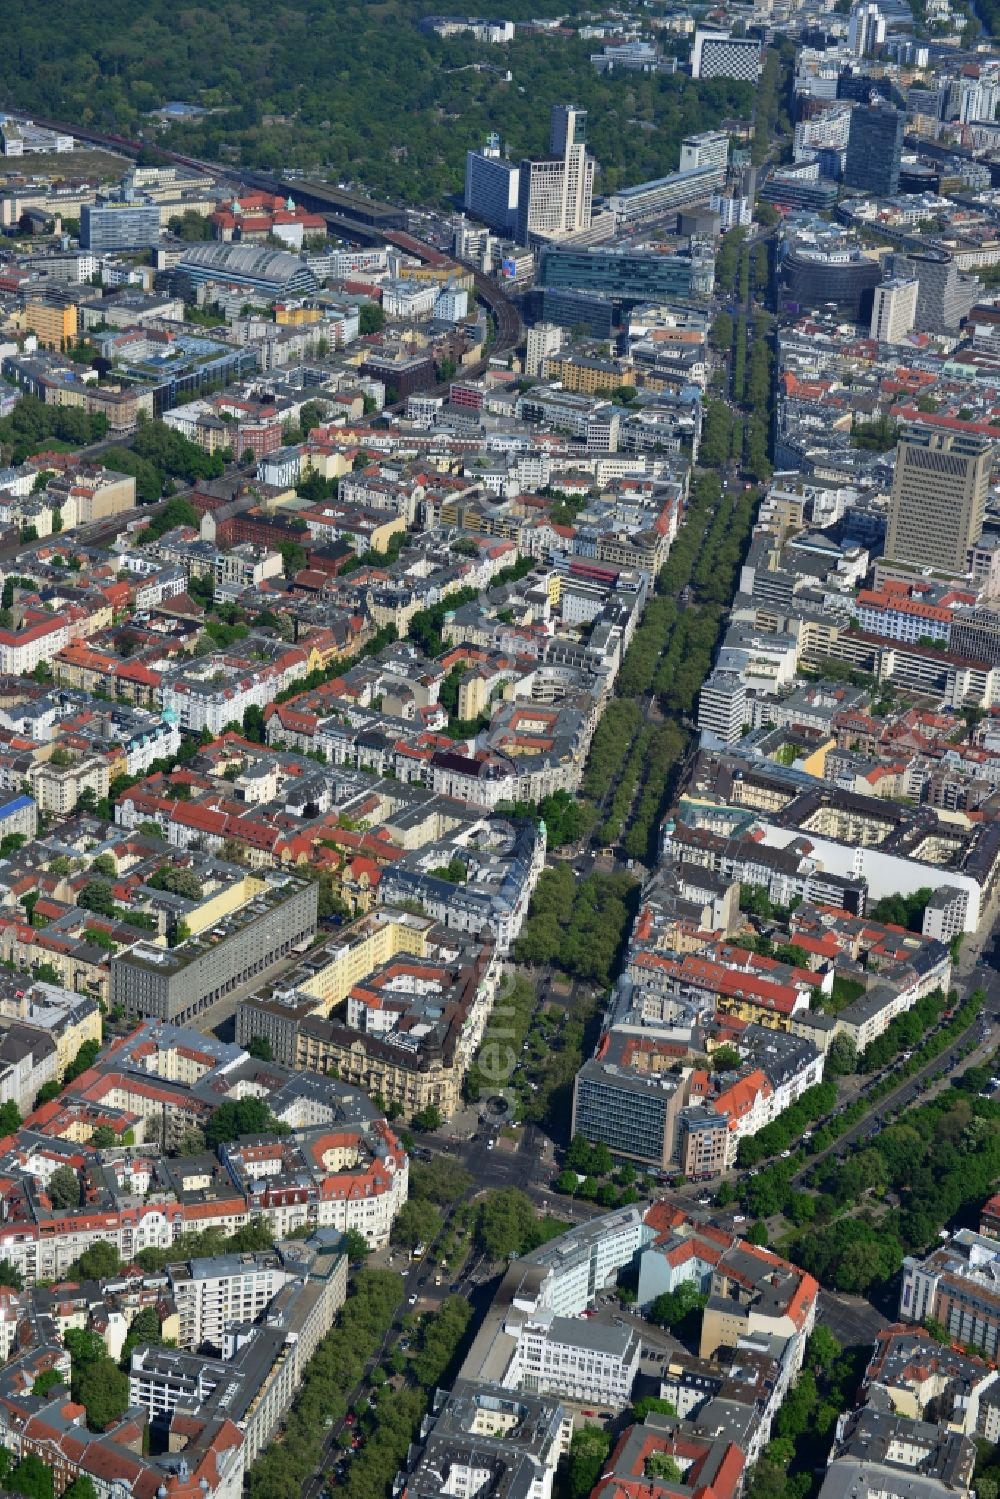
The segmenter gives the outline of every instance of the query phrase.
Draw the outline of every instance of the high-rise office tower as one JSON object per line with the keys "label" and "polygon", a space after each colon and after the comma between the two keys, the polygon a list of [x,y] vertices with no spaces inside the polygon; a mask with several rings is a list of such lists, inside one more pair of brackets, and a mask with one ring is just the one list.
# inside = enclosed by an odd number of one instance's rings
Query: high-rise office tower
{"label": "high-rise office tower", "polygon": [[533,236],[548,238],[575,232],[590,226],[592,209],[594,162],[586,150],[586,112],[568,104],[553,107],[550,134],[550,153],[547,157],[525,159],[520,163],[516,236],[520,244],[529,245]]}
{"label": "high-rise office tower", "polygon": [[850,13],[849,34],[849,47],[856,57],[860,57],[873,52],[876,46],[884,42],[886,34],[886,19],[875,0],[867,0],[867,3],[856,4]]}
{"label": "high-rise office tower", "polygon": [[904,427],[898,442],[885,552],[887,558],[963,573],[967,568],[969,550],[982,531],[991,465],[991,443],[979,434],[914,423]]}
{"label": "high-rise office tower", "polygon": [[870,333],[871,338],[880,343],[894,344],[901,342],[913,328],[915,323],[919,288],[919,283],[916,278],[893,278],[875,288]]}
{"label": "high-rise office tower", "polygon": [[982,284],[972,273],[962,272],[947,251],[929,249],[925,253],[915,252],[891,256],[893,276],[918,280],[918,296],[914,326],[920,331],[955,333],[982,295]]}
{"label": "high-rise office tower", "polygon": [[494,133],[489,136],[484,147],[477,151],[467,151],[464,206],[467,212],[502,235],[513,233],[516,223],[518,197],[519,167],[502,155],[500,136]]}
{"label": "high-rise office tower", "polygon": [[760,76],[762,51],[760,39],[751,37],[734,37],[729,32],[704,30],[699,27],[696,31],[691,56],[692,78],[732,78],[756,84]]}
{"label": "high-rise office tower", "polygon": [[852,112],[847,147],[844,180],[849,188],[878,197],[894,196],[898,192],[905,119],[903,113],[884,103],[876,103],[869,106],[859,106]]}
{"label": "high-rise office tower", "polygon": [[679,167],[680,172],[706,167],[714,167],[723,175],[728,165],[730,139],[728,133],[723,131],[709,131],[687,136],[682,139],[680,150]]}

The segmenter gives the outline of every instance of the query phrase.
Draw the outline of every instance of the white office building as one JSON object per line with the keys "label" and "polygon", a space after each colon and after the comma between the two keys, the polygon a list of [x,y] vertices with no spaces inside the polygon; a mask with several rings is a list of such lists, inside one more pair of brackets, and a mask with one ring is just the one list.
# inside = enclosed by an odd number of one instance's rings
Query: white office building
{"label": "white office building", "polygon": [[728,165],[729,153],[729,135],[723,131],[708,131],[687,136],[681,141],[679,168],[680,172],[706,167],[713,167],[724,173]]}
{"label": "white office building", "polygon": [[462,320],[468,316],[469,308],[469,294],[467,289],[449,286],[442,289],[436,297],[433,308],[433,315],[435,319],[454,323]]}
{"label": "white office building", "polygon": [[696,32],[691,58],[692,77],[696,79],[724,77],[754,83],[758,80],[761,64],[761,44],[758,39],[733,37],[727,32],[710,31],[699,28]]}
{"label": "white office building", "polygon": [[725,194],[714,194],[710,200],[710,208],[719,215],[720,229],[725,232],[735,227],[748,227],[752,222],[752,206],[749,198],[738,193],[727,193]]}
{"label": "white office building", "polygon": [[556,1395],[569,1400],[610,1406],[617,1411],[628,1404],[639,1367],[641,1341],[631,1327],[611,1325],[544,1312],[532,1315],[518,1330],[516,1350],[502,1377],[504,1387],[534,1394]]}
{"label": "white office building", "polygon": [[172,1266],[169,1273],[179,1319],[179,1347],[193,1349],[206,1342],[221,1348],[228,1327],[232,1322],[255,1322],[282,1286],[293,1277],[283,1266],[276,1255],[218,1255]]}
{"label": "white office building", "polygon": [[919,287],[917,278],[894,278],[875,288],[870,331],[870,337],[880,343],[893,344],[901,342],[912,330],[915,324]]}
{"label": "white office building", "polygon": [[704,737],[710,737],[729,745],[736,744],[740,740],[747,717],[747,699],[746,686],[741,676],[734,672],[714,671],[703,685],[699,698],[698,727]]}
{"label": "white office building", "polygon": [[521,161],[518,188],[516,239],[519,244],[530,245],[533,240],[551,238],[579,232],[591,225],[595,161],[586,151],[586,112],[573,106],[554,106],[552,113],[549,156]]}
{"label": "white office building", "polygon": [[867,0],[867,3],[856,5],[851,11],[849,24],[848,43],[851,52],[858,58],[873,52],[877,46],[885,41],[886,31],[886,18],[873,0]]}
{"label": "white office building", "polygon": [[527,331],[525,371],[527,376],[534,378],[539,376],[542,364],[545,358],[559,353],[566,332],[560,325],[544,322],[540,322]]}

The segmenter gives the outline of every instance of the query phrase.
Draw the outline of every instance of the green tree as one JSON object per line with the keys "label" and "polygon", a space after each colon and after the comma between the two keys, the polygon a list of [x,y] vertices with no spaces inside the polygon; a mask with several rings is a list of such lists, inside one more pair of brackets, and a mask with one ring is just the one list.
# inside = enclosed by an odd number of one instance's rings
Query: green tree
{"label": "green tree", "polygon": [[675,1458],[666,1452],[654,1452],[646,1459],[645,1468],[645,1476],[650,1478],[659,1479],[669,1482],[679,1482],[682,1477],[682,1471]]}
{"label": "green tree", "polygon": [[372,302],[362,305],[359,315],[359,330],[361,335],[365,336],[381,331],[384,325],[385,317],[381,304]]}
{"label": "green tree", "polygon": [[296,542],[284,542],[278,548],[283,560],[284,576],[289,579],[306,566],[307,556],[304,546]]}
{"label": "green tree", "polygon": [[243,732],[245,737],[257,743],[265,743],[265,719],[263,710],[257,704],[250,704],[243,714]]}
{"label": "green tree", "polygon": [[63,1342],[71,1357],[74,1396],[76,1394],[84,1371],[93,1364],[107,1357],[107,1348],[102,1338],[94,1330],[69,1328],[63,1336]]}
{"label": "green tree", "polygon": [[10,1488],[30,1499],[53,1499],[53,1472],[35,1453],[27,1453],[21,1460],[9,1479]]}
{"label": "green tree", "polygon": [[159,1345],[162,1341],[160,1320],[155,1307],[146,1307],[137,1312],[130,1325],[122,1350],[121,1367],[127,1372],[133,1348],[145,1344]]}
{"label": "green tree", "polygon": [[53,1368],[44,1371],[36,1377],[32,1385],[31,1393],[42,1398],[53,1389],[65,1384],[65,1376],[58,1370]]}
{"label": "green tree", "polygon": [[340,1247],[351,1262],[362,1260],[371,1252],[371,1247],[363,1234],[354,1229],[349,1229],[342,1235]]}
{"label": "green tree", "polygon": [[121,1261],[118,1251],[112,1243],[105,1241],[99,1241],[82,1253],[76,1262],[75,1269],[80,1278],[98,1280],[112,1277],[118,1273],[121,1267]]}
{"label": "green tree", "polygon": [[648,1414],[653,1413],[676,1417],[677,1413],[676,1407],[669,1401],[661,1397],[651,1396],[644,1396],[633,1402],[633,1416],[636,1421],[644,1421]]}
{"label": "green tree", "polygon": [[220,1144],[234,1141],[245,1135],[255,1135],[272,1133],[288,1133],[288,1127],[277,1121],[264,1101],[251,1096],[238,1100],[228,1099],[223,1102],[210,1118],[205,1130],[205,1140],[209,1148],[214,1149]]}
{"label": "green tree", "polygon": [[842,1351],[840,1343],[825,1325],[818,1322],[808,1341],[806,1360],[808,1365],[815,1373],[829,1375],[832,1371]]}
{"label": "green tree", "polygon": [[112,916],[115,907],[113,888],[106,879],[89,879],[77,895],[76,902],[79,907],[107,916]]}
{"label": "green tree", "polygon": [[393,1242],[407,1249],[413,1249],[419,1244],[428,1244],[436,1237],[441,1225],[441,1215],[439,1210],[432,1202],[411,1199],[403,1205],[393,1224],[391,1236]]}
{"label": "green tree", "polygon": [[409,1199],[427,1200],[442,1205],[455,1204],[470,1191],[473,1181],[471,1175],[455,1161],[445,1158],[436,1158],[429,1161],[412,1160],[410,1164],[409,1183]]}
{"label": "green tree", "polygon": [[662,1293],[653,1300],[648,1311],[648,1319],[658,1325],[677,1330],[694,1314],[700,1313],[707,1301],[707,1296],[702,1293],[694,1281],[683,1281],[676,1291]]}
{"label": "green tree", "polygon": [[603,1466],[611,1450],[611,1435],[599,1427],[588,1424],[573,1431],[568,1458],[568,1493],[571,1499],[587,1499],[596,1485]]}
{"label": "green tree", "polygon": [[52,1173],[48,1183],[48,1195],[54,1209],[63,1210],[79,1207],[81,1199],[81,1185],[76,1173],[70,1166],[60,1166]]}
{"label": "green tree", "polygon": [[262,1036],[252,1036],[246,1048],[249,1055],[259,1060],[270,1062],[274,1060],[273,1049],[269,1040]]}
{"label": "green tree", "polygon": [[741,1060],[738,1052],[734,1047],[726,1045],[716,1048],[711,1055],[712,1069],[718,1072],[732,1071],[738,1069]]}
{"label": "green tree", "polygon": [[169,865],[162,865],[147,881],[148,886],[176,894],[193,901],[198,901],[202,898],[203,888],[201,880],[191,869]]}
{"label": "green tree", "polygon": [[728,353],[732,346],[734,330],[733,320],[730,314],[723,309],[717,315],[712,326],[711,335],[711,341],[714,347],[721,352]]}
{"label": "green tree", "polygon": [[67,1066],[64,1079],[64,1083],[72,1082],[93,1066],[100,1049],[100,1043],[92,1039],[81,1044],[73,1061]]}
{"label": "green tree", "polygon": [[505,1188],[489,1192],[479,1200],[476,1233],[479,1246],[494,1259],[504,1259],[523,1254],[566,1228],[565,1222],[539,1218],[526,1194],[515,1188]]}
{"label": "green tree", "polygon": [[106,1357],[87,1366],[80,1381],[80,1400],[87,1412],[87,1423],[90,1431],[101,1432],[124,1414],[129,1405],[129,1381],[127,1376],[110,1358]]}
{"label": "green tree", "polygon": [[205,1133],[199,1128],[192,1126],[183,1132],[177,1147],[177,1154],[183,1157],[201,1153],[206,1147],[206,1140]]}
{"label": "green tree", "polygon": [[85,1475],[80,1475],[64,1490],[62,1499],[98,1499],[96,1488],[90,1478]]}
{"label": "green tree", "polygon": [[843,1033],[835,1035],[826,1054],[825,1075],[831,1077],[848,1075],[855,1071],[857,1062],[857,1050],[853,1038]]}
{"label": "green tree", "polygon": [[9,1260],[3,1257],[0,1261],[0,1286],[5,1286],[17,1290],[21,1290],[23,1286],[23,1278],[19,1269]]}

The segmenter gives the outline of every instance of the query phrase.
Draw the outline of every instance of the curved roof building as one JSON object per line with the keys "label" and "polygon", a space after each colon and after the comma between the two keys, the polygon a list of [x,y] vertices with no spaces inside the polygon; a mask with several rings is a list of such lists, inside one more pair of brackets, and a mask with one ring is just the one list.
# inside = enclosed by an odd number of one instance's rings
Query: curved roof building
{"label": "curved roof building", "polygon": [[319,282],[307,263],[290,253],[265,246],[223,243],[194,245],[184,253],[177,269],[196,285],[210,281],[225,282],[273,297],[312,292],[318,288]]}

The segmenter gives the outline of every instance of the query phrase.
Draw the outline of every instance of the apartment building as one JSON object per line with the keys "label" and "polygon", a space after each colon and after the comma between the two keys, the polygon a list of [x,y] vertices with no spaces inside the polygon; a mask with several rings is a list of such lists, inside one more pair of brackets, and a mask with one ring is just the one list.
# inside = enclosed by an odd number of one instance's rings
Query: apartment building
{"label": "apartment building", "polygon": [[459,1379],[450,1393],[436,1391],[419,1440],[410,1446],[404,1471],[397,1475],[397,1489],[414,1499],[440,1499],[443,1481],[454,1496],[471,1496],[479,1493],[484,1482],[493,1481],[498,1492],[533,1499],[551,1499],[554,1477],[560,1456],[569,1446],[573,1419],[556,1399],[503,1390],[493,1382]]}
{"label": "apartment building", "polygon": [[185,1024],[238,987],[242,986],[312,937],[316,930],[318,893],[316,883],[287,875],[267,874],[263,886],[246,905],[222,919],[218,925],[170,950],[142,942],[113,958],[111,980],[113,1002],[122,1005],[127,1013]]}
{"label": "apartment building", "polygon": [[[481,1040],[495,999],[501,966],[493,945],[454,937],[425,919],[390,910],[369,913],[285,980],[271,997],[251,997],[241,1003],[237,1015],[237,1035],[244,1044],[258,1036],[267,1039],[276,1058],[290,1065],[320,1073],[332,1073],[401,1109],[406,1118],[433,1106],[447,1119],[460,1107],[462,1082]],[[346,998],[346,1010],[335,1019],[329,1013]]]}
{"label": "apartment building", "polygon": [[181,1348],[195,1350],[205,1342],[221,1349],[228,1327],[234,1323],[249,1323],[257,1321],[279,1290],[296,1273],[286,1269],[280,1255],[241,1254],[199,1258],[169,1268],[170,1283],[178,1318],[178,1343]]}
{"label": "apartment building", "polygon": [[64,816],[75,808],[83,791],[89,788],[97,798],[107,797],[111,769],[107,758],[98,754],[75,759],[67,766],[58,757],[55,763],[50,760],[38,761],[29,768],[27,778],[30,789],[40,811]]}
{"label": "apartment building", "polygon": [[219,1343],[221,1358],[145,1344],[133,1351],[129,1374],[129,1404],[143,1408],[151,1418],[167,1418],[178,1406],[201,1412],[219,1408],[242,1429],[244,1460],[248,1466],[272,1440],[301,1383],[306,1366],[346,1299],[347,1257],[323,1240],[296,1265],[293,1256],[286,1259],[290,1273],[262,1309],[263,1317],[253,1322],[227,1321]]}

